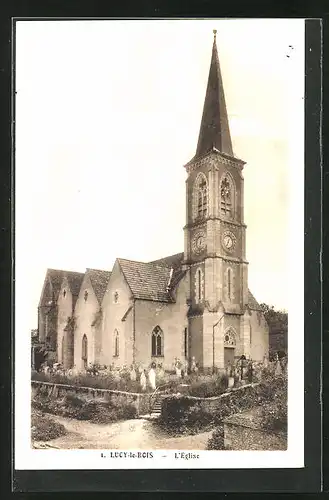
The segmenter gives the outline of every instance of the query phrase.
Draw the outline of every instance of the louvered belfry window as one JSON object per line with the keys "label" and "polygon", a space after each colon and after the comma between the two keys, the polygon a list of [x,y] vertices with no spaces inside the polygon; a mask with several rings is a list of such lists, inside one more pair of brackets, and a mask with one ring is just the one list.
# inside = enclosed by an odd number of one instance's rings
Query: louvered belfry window
{"label": "louvered belfry window", "polygon": [[233,196],[231,183],[230,182],[227,176],[222,180],[220,189],[221,201],[220,206],[222,215],[230,217],[232,214],[232,196]]}
{"label": "louvered belfry window", "polygon": [[198,186],[198,203],[197,210],[198,218],[205,218],[207,215],[207,185],[206,181],[203,176],[202,178],[201,176]]}

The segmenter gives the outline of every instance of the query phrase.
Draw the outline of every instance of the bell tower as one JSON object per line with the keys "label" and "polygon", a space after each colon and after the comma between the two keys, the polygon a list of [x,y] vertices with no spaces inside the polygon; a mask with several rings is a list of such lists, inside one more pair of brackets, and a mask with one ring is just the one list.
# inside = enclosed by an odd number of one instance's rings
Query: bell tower
{"label": "bell tower", "polygon": [[[184,228],[184,259],[190,273],[190,308],[189,315],[191,355],[196,357],[204,368],[224,368],[224,336],[230,325],[237,342],[243,337],[241,330],[242,320],[248,300],[248,290],[247,263],[245,259],[245,239],[246,227],[244,223],[243,178],[242,172],[245,162],[235,157],[233,152],[223,86],[216,41],[215,29],[211,61],[198,142],[195,156],[185,167],[187,172],[186,189],[186,224]],[[244,345],[243,352],[248,348]]]}

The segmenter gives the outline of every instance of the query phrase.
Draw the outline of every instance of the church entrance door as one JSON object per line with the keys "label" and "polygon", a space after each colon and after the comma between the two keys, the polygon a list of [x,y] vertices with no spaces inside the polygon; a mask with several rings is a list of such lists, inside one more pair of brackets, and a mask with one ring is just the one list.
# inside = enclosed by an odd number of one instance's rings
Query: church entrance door
{"label": "church entrance door", "polygon": [[234,365],[234,359],[235,349],[231,347],[224,347],[224,364],[226,368],[230,363],[231,366]]}

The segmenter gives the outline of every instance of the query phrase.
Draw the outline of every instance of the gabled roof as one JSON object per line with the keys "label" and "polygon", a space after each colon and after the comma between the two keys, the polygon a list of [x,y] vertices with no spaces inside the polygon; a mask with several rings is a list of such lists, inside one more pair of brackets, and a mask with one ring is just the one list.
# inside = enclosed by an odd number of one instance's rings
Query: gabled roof
{"label": "gabled roof", "polygon": [[39,304],[40,306],[45,305],[51,300],[57,301],[64,277],[67,277],[68,283],[72,294],[75,298],[79,293],[80,289],[84,275],[84,273],[54,269],[47,269],[45,280],[45,285],[43,289]]}
{"label": "gabled roof", "polygon": [[49,279],[51,283],[54,294],[57,299],[61,287],[64,275],[66,271],[62,270],[52,269],[48,269],[46,275]]}
{"label": "gabled roof", "polygon": [[253,295],[249,289],[248,290],[248,305],[251,310],[262,311],[262,309]]}
{"label": "gabled roof", "polygon": [[64,276],[66,277],[69,284],[70,290],[73,296],[78,296],[79,294],[82,283],[85,273],[76,272],[70,271],[64,271]]}
{"label": "gabled roof", "polygon": [[118,262],[130,288],[134,298],[148,300],[167,302],[174,302],[174,301],[169,292],[168,286],[171,275],[171,268],[150,263],[140,262],[123,259],[117,259]]}
{"label": "gabled roof", "polygon": [[186,271],[182,269],[182,265],[184,258],[184,252],[176,254],[151,262],[151,263],[168,267],[173,269],[173,271],[170,282],[170,291],[176,286],[186,273]]}
{"label": "gabled roof", "polygon": [[57,301],[63,278],[64,274],[64,270],[47,269],[43,287],[39,303],[39,306],[49,305],[49,302],[53,300]]}
{"label": "gabled roof", "polygon": [[101,303],[107,287],[111,274],[112,273],[108,271],[86,268],[86,274],[89,278],[97,299],[99,303]]}
{"label": "gabled roof", "polygon": [[[146,263],[124,259],[117,259],[133,295],[137,299],[151,300],[170,303],[174,302],[172,291],[186,273],[182,268],[184,253],[179,253]],[[45,305],[47,301],[53,299],[57,301],[59,293],[64,277],[68,277],[67,278],[71,292],[75,300],[79,293],[82,283],[85,274],[71,271],[48,269],[46,275],[45,285],[40,301],[40,305]],[[106,290],[111,274],[109,271],[100,270],[87,268],[86,273],[89,277],[99,303],[101,302]],[[248,305],[251,310],[262,311],[260,306],[248,288]],[[52,289],[49,288],[50,281]]]}
{"label": "gabled roof", "polygon": [[163,265],[161,266],[170,267],[176,268],[180,266],[181,266],[182,262],[184,258],[184,253],[182,252],[166,257],[153,261],[150,262],[150,264]]}

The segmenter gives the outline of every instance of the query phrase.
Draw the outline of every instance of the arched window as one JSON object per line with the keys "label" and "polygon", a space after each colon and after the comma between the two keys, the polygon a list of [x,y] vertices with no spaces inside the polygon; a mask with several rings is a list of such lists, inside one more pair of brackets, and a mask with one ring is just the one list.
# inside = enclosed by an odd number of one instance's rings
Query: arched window
{"label": "arched window", "polygon": [[226,271],[226,293],[227,301],[230,302],[234,300],[234,275],[233,270],[230,266]]}
{"label": "arched window", "polygon": [[163,332],[159,326],[156,326],[153,331],[152,333],[151,340],[151,348],[152,356],[163,356],[164,349],[164,345]]}
{"label": "arched window", "polygon": [[84,333],[82,340],[82,355],[81,355],[83,363],[84,368],[87,369],[88,363],[88,342],[87,337]]}
{"label": "arched window", "polygon": [[184,354],[185,358],[188,358],[188,328],[185,327],[184,330]]}
{"label": "arched window", "polygon": [[208,213],[208,188],[206,176],[202,172],[197,177],[195,182],[193,196],[193,219],[202,219],[206,217]]}
{"label": "arched window", "polygon": [[250,346],[252,343],[252,328],[251,324],[249,324],[250,334]]}
{"label": "arched window", "polygon": [[231,269],[228,269],[227,274],[227,279],[228,295],[228,299],[231,300],[232,300],[232,284]]}
{"label": "arched window", "polygon": [[202,301],[201,300],[202,294],[202,281],[201,270],[199,269],[197,273],[198,277],[198,302]]}
{"label": "arched window", "polygon": [[202,302],[204,293],[202,292],[204,291],[203,274],[202,269],[198,268],[196,271],[195,280],[195,299],[197,303],[198,303]]}
{"label": "arched window", "polygon": [[119,333],[116,329],[114,332],[114,356],[117,357],[119,356]]}
{"label": "arched window", "polygon": [[61,361],[62,365],[64,363],[64,359],[65,345],[65,339],[64,334],[62,338],[61,349]]}
{"label": "arched window", "polygon": [[220,185],[220,214],[225,217],[231,218],[234,214],[234,189],[233,182],[229,174],[226,174],[223,178]]}
{"label": "arched window", "polygon": [[227,347],[235,347],[236,345],[236,336],[234,331],[233,328],[229,327],[225,332],[224,337],[224,346]]}
{"label": "arched window", "polygon": [[236,335],[234,330],[232,327],[228,327],[224,333],[224,363],[225,367],[232,366],[234,363],[235,357],[236,339]]}

